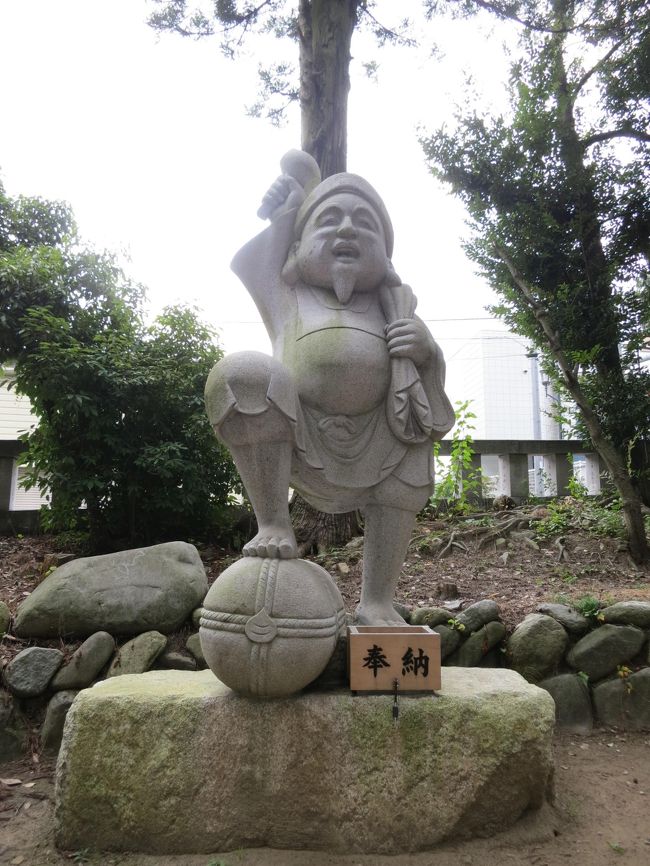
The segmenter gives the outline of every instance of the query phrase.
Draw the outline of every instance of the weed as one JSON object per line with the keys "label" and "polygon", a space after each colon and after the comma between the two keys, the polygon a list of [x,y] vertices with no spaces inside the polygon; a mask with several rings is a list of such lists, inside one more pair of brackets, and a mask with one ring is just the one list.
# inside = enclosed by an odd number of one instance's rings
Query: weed
{"label": "weed", "polygon": [[437,509],[445,502],[450,511],[463,514],[472,511],[471,499],[480,499],[486,481],[480,468],[472,468],[474,452],[471,432],[475,429],[472,423],[476,416],[469,408],[471,401],[457,401],[455,410],[456,422],[453,433],[449,463],[445,465],[440,458],[440,444],[434,445],[436,483],[433,496],[430,501],[430,506]]}
{"label": "weed", "polygon": [[560,569],[558,576],[565,584],[570,585],[574,584],[578,580],[578,576],[567,569]]}
{"label": "weed", "polygon": [[566,533],[571,527],[571,512],[567,507],[565,502],[550,503],[548,507],[550,512],[548,516],[539,521],[535,525],[535,533],[538,539],[544,539],[549,538]]}
{"label": "weed", "polygon": [[71,859],[74,863],[79,864],[84,864],[89,863],[91,858],[91,853],[89,848],[85,848],[76,851],[69,855],[69,859]]}
{"label": "weed", "polygon": [[450,618],[447,622],[448,625],[452,630],[456,630],[462,633],[465,631],[465,625],[456,618]]}
{"label": "weed", "polygon": [[604,622],[604,617],[601,611],[602,605],[600,601],[592,596],[586,595],[573,602],[574,608],[588,618],[592,618],[599,622]]}

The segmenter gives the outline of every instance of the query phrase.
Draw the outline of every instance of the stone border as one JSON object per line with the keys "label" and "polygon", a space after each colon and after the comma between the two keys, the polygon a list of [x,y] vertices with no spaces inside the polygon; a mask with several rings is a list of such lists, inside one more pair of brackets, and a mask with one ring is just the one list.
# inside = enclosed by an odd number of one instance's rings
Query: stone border
{"label": "stone border", "polygon": [[[484,599],[455,614],[444,608],[418,608],[410,612],[410,623],[429,626],[441,635],[443,666],[495,668],[512,668],[530,682],[547,690],[555,700],[558,726],[586,734],[596,726],[613,726],[625,730],[650,730],[650,602],[624,601],[584,613],[566,605],[545,603],[523,620],[508,637],[496,602]],[[3,671],[0,693],[0,761],[12,760],[27,751],[31,734],[37,730],[42,749],[53,754],[59,750],[66,713],[78,692],[102,679],[154,669],[200,670],[206,667],[196,631],[187,639],[184,651],[168,651],[168,638],[158,632],[148,631],[117,646],[114,637],[103,631],[90,636],[67,660],[57,647],[33,645],[20,652]],[[342,638],[326,670],[307,690],[321,692],[346,686],[347,643]],[[10,622],[7,608],[0,601],[0,634],[8,630]],[[197,630],[201,613],[200,607],[191,616],[190,625]]]}

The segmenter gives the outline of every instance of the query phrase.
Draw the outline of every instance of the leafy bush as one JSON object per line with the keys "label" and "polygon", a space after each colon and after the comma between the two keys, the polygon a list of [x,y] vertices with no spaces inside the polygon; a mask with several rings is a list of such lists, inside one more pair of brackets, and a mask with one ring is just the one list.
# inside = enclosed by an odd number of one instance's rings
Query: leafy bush
{"label": "leafy bush", "polygon": [[239,482],[231,459],[214,437],[204,410],[203,387],[210,369],[222,355],[213,331],[199,320],[196,311],[179,306],[166,309],[149,327],[143,324],[141,309],[142,290],[126,280],[112,257],[79,248],[73,219],[67,207],[32,199],[9,199],[0,190],[0,362],[13,361],[16,390],[30,399],[39,423],[26,437],[27,484],[51,491],[51,504],[43,513],[44,528],[54,532],[87,531],[94,550],[191,536],[198,539],[214,532],[224,519]]}

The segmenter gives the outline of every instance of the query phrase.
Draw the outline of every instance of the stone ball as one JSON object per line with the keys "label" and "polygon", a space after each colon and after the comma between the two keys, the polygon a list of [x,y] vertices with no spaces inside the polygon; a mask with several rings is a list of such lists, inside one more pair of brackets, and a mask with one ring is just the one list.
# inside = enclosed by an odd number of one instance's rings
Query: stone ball
{"label": "stone ball", "polygon": [[302,689],[322,673],[333,653],[339,636],[346,624],[343,600],[333,580],[323,568],[306,560],[244,557],[227,568],[212,585],[204,600],[199,632],[201,645],[207,663],[217,678],[238,693],[253,697],[270,698],[287,696]]}

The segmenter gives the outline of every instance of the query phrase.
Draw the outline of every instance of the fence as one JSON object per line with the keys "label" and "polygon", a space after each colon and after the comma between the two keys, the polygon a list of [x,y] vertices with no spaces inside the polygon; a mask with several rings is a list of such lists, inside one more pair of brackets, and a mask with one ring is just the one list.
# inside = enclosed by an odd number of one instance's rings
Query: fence
{"label": "fence", "polygon": [[[465,475],[474,477],[481,469],[489,489],[482,490],[485,497],[505,495],[519,502],[533,495],[545,497],[561,497],[569,494],[569,482],[574,473],[590,495],[597,495],[601,490],[601,478],[605,470],[598,455],[585,447],[585,443],[579,440],[475,440],[472,444],[473,453],[471,466],[466,471]],[[440,445],[440,457],[450,456],[452,440],[441,440]]]}
{"label": "fence", "polygon": [[[601,491],[601,479],[604,469],[597,454],[589,451],[581,440],[474,440],[472,447],[474,452],[468,474],[473,474],[482,469],[491,487],[482,491],[485,497],[507,495],[518,503],[532,495],[551,497],[568,495],[570,478],[575,469],[580,466],[579,480],[593,496]],[[14,441],[0,441],[0,532],[32,531],[38,524],[38,509],[15,508],[17,482],[17,459],[23,447],[22,443]],[[440,444],[440,456],[450,456],[452,440],[442,440]],[[536,465],[532,474],[530,467],[532,457]]]}

